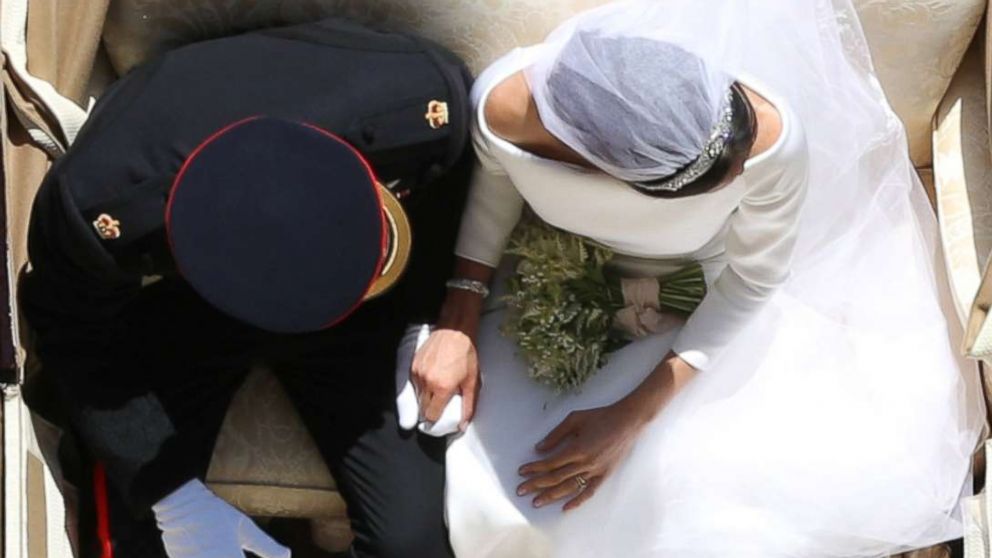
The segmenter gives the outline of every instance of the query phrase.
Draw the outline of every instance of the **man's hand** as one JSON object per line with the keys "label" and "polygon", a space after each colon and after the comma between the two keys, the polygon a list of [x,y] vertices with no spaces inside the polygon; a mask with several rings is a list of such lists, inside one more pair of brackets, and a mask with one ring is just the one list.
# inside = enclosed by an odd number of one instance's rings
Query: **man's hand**
{"label": "man's hand", "polygon": [[216,496],[200,480],[192,480],[153,506],[153,511],[162,534],[163,542],[169,558],[243,558],[246,551],[263,558],[291,558],[291,551],[275,542],[246,516]]}
{"label": "man's hand", "polygon": [[461,394],[463,403],[461,429],[464,430],[473,417],[479,388],[479,368],[477,352],[473,340],[464,332],[452,329],[436,329],[415,355],[411,369],[411,380],[417,392],[420,409],[426,420],[433,422],[439,420],[448,401],[457,393]]}

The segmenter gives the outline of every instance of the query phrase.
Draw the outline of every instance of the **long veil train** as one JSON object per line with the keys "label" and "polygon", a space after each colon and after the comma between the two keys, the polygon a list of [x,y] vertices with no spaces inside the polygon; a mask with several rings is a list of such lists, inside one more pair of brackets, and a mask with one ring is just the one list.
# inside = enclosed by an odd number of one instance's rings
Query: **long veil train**
{"label": "long veil train", "polygon": [[[935,220],[910,161],[904,129],[887,103],[874,71],[856,13],[849,0],[638,0],[607,5],[590,21],[621,30],[651,22],[651,35],[675,42],[735,76],[753,76],[787,101],[804,126],[810,150],[810,182],[790,279],[720,357],[646,429],[629,459],[586,505],[562,518],[556,509],[530,513],[504,508],[502,518],[481,517],[475,507],[449,494],[449,517],[455,549],[467,556],[504,556],[485,549],[520,537],[521,556],[762,556],[881,556],[961,535],[957,501],[968,490],[970,460],[982,428],[984,414],[974,365],[958,356],[960,334],[951,309],[936,240]],[[497,424],[453,442],[449,455],[449,483],[470,483],[501,468]],[[499,312],[484,319],[479,345],[487,377],[521,365],[512,357],[513,347],[495,331],[501,316]],[[619,354],[599,376],[657,360],[671,339],[642,340]],[[497,403],[483,399],[479,405],[508,404],[497,412],[513,422],[513,404],[526,405],[527,394],[507,394]],[[498,538],[482,536],[483,529],[506,530]],[[474,497],[496,499],[481,487]],[[595,390],[603,378],[596,378],[585,391]],[[519,525],[522,513],[533,532]]]}

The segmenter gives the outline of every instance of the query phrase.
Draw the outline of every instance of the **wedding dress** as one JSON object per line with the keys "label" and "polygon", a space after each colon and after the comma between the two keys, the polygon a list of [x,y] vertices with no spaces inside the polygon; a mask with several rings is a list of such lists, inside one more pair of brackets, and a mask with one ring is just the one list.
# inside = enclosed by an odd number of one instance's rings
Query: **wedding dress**
{"label": "wedding dress", "polygon": [[[539,46],[513,51],[484,72],[474,87],[474,139],[481,163],[470,197],[457,250],[459,256],[495,266],[525,203],[550,224],[608,245],[619,254],[614,265],[629,275],[661,275],[691,260],[702,262],[711,292],[683,329],[637,340],[620,351],[577,392],[558,394],[532,381],[512,342],[498,331],[506,316],[497,299],[512,262],[504,260],[477,339],[483,383],[476,417],[466,433],[452,442],[447,455],[447,512],[455,554],[466,557],[835,557],[882,556],[960,536],[959,498],[970,491],[970,459],[984,423],[975,366],[958,356],[959,336],[935,242],[935,220],[908,157],[905,134],[876,80],[855,11],[847,0],[670,0],[662,3],[639,1],[606,6],[576,19],[638,21],[661,16],[671,33],[667,38],[722,68],[775,105],[783,121],[782,134],[770,150],[747,162],[743,176],[717,192],[673,200],[647,198],[611,177],[532,155],[495,136],[485,123],[483,103],[494,86],[532,62]],[[702,371],[641,434],[632,452],[581,508],[564,514],[557,504],[538,509],[515,494],[519,465],[539,458],[533,446],[571,411],[609,405],[632,391],[672,348]],[[780,239],[789,239],[787,254],[775,248]]]}

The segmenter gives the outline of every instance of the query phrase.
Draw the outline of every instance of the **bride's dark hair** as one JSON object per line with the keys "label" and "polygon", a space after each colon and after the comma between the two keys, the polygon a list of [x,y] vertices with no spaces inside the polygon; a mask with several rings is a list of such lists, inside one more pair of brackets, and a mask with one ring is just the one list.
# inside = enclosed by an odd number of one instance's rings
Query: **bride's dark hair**
{"label": "bride's dark hair", "polygon": [[[735,83],[732,87],[733,94],[732,107],[733,112],[732,135],[725,149],[712,167],[696,180],[684,186],[677,191],[650,191],[639,188],[638,191],[647,195],[660,198],[680,198],[710,192],[727,183],[739,171],[749,155],[757,135],[757,123],[755,111],[739,83]],[[689,162],[686,167],[693,163]]]}

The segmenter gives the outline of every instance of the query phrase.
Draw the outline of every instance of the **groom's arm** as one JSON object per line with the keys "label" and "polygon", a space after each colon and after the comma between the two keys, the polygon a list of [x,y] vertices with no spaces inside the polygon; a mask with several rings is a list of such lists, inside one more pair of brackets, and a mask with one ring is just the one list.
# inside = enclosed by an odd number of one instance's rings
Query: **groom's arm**
{"label": "groom's arm", "polygon": [[163,451],[174,432],[169,418],[158,399],[139,388],[141,371],[123,367],[118,356],[129,349],[126,345],[128,323],[123,317],[125,308],[135,300],[141,288],[140,278],[113,273],[112,266],[96,267],[97,257],[87,249],[97,238],[88,225],[73,218],[58,174],[47,177],[36,199],[29,236],[29,249],[32,268],[22,282],[19,294],[22,309],[33,334],[33,348],[41,365],[41,372],[58,395],[60,409],[84,441],[90,454],[105,465],[108,478],[125,497],[135,514],[146,513],[153,503],[194,476],[195,470],[190,464],[166,457]]}
{"label": "groom's arm", "polygon": [[471,153],[467,151],[461,159],[449,172],[412,194],[403,204],[411,222],[413,241],[409,263],[396,289],[397,303],[402,305],[406,323],[436,323],[446,294],[445,285],[455,264],[454,248],[472,174],[472,162]]}

